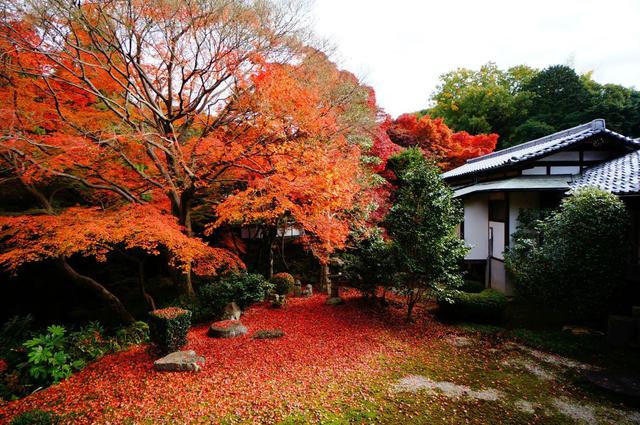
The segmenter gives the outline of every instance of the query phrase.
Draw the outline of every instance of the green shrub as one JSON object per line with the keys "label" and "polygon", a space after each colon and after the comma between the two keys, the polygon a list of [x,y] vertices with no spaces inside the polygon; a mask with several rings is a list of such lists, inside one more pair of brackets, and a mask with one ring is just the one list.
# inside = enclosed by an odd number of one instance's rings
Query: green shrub
{"label": "green shrub", "polygon": [[482,292],[485,288],[485,286],[483,282],[476,280],[469,279],[465,279],[462,286],[460,288],[461,291],[469,293],[478,293]]}
{"label": "green shrub", "polygon": [[[76,330],[69,332],[62,326],[49,326],[47,332],[24,341],[24,338],[8,351],[8,356],[0,358],[0,382],[0,399],[10,399],[28,394],[36,387],[45,386],[66,378],[73,372],[82,369],[86,364],[99,358],[106,354],[119,351],[132,345],[148,341],[149,328],[145,322],[136,322],[124,328],[117,329],[114,335],[107,335],[100,323],[92,322]],[[22,327],[11,324],[11,328]],[[12,337],[17,340],[17,336]]]}
{"label": "green shrub", "polygon": [[29,375],[38,382],[46,385],[58,382],[69,377],[74,369],[79,371],[85,365],[84,361],[80,359],[74,359],[67,353],[66,329],[62,326],[52,325],[47,328],[47,333],[38,335],[23,344],[27,350],[27,359],[29,370]]}
{"label": "green shrub", "polygon": [[168,307],[168,308],[157,310],[150,312],[150,320],[149,324],[150,334],[150,338],[158,351],[162,354],[167,354],[178,350],[186,344],[187,340],[187,334],[191,324],[191,311],[182,309],[177,307]]}
{"label": "green shrub", "polygon": [[364,296],[373,296],[379,286],[388,284],[392,279],[392,271],[393,269],[391,253],[392,244],[382,238],[382,229],[378,229],[370,235],[364,235],[354,234],[354,241],[350,244],[351,248],[340,256],[342,264],[341,271],[344,277],[349,283],[350,286],[360,291]]}
{"label": "green shrub", "polygon": [[279,295],[288,295],[292,291],[295,280],[291,274],[282,272],[274,275],[270,281],[274,287],[274,292]]}
{"label": "green shrub", "polygon": [[452,320],[459,320],[483,322],[500,322],[504,317],[504,313],[507,303],[507,299],[505,295],[493,289],[486,289],[479,293],[468,293],[456,290],[447,291],[439,295],[438,299],[439,309],[439,315],[444,318]]}
{"label": "green shrub", "polygon": [[197,290],[197,297],[190,299],[183,299],[177,303],[182,307],[192,311],[192,319],[194,323],[199,323],[214,320],[219,320],[222,316],[226,305],[234,300],[242,310],[250,305],[257,302],[263,301],[272,288],[272,286],[262,275],[243,272],[240,273],[231,273],[223,276],[216,281],[199,286]]}
{"label": "green shrub", "polygon": [[51,412],[40,410],[31,410],[23,413],[15,417],[10,423],[10,425],[53,425],[59,422],[57,415]]}
{"label": "green shrub", "polygon": [[573,320],[596,320],[606,315],[624,288],[624,273],[628,256],[628,232],[630,219],[624,204],[614,195],[595,188],[585,188],[577,191],[563,201],[559,209],[546,217],[521,220],[512,246],[505,255],[506,265],[514,277],[516,294],[523,299],[567,313]]}

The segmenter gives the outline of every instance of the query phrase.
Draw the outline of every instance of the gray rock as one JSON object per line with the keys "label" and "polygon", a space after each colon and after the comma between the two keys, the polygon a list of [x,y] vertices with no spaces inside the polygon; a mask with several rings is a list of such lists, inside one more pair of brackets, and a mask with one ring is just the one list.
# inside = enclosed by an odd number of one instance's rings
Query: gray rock
{"label": "gray rock", "polygon": [[343,303],[344,302],[342,298],[338,297],[331,297],[327,299],[326,304],[329,305],[338,305]]}
{"label": "gray rock", "polygon": [[313,288],[311,284],[307,284],[302,291],[302,296],[305,297],[311,297],[313,294]]}
{"label": "gray rock", "polygon": [[294,296],[296,297],[300,297],[302,294],[302,286],[300,280],[296,280],[294,284],[294,290],[293,288]]}
{"label": "gray rock", "polygon": [[274,294],[272,305],[273,308],[283,308],[286,304],[286,297],[287,296],[283,295]]}
{"label": "gray rock", "polygon": [[223,320],[239,320],[241,316],[242,311],[241,310],[235,302],[231,302],[225,306],[223,317]]}
{"label": "gray rock", "polygon": [[228,320],[224,321],[214,322],[210,327],[208,331],[208,336],[216,338],[231,338],[240,336],[246,334],[248,330],[240,321],[236,320]]}
{"label": "gray rock", "polygon": [[155,361],[154,364],[155,369],[159,371],[199,371],[205,362],[205,358],[201,356],[196,355],[195,351],[191,350],[186,351],[179,351],[171,353],[164,357]]}
{"label": "gray rock", "polygon": [[586,371],[583,376],[586,380],[593,385],[599,388],[631,398],[636,400],[640,400],[640,377],[605,371]]}

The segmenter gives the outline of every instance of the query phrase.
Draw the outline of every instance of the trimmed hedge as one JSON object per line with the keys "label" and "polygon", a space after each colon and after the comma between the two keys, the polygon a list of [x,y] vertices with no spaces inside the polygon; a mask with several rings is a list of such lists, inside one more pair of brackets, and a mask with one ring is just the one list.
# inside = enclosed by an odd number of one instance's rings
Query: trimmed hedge
{"label": "trimmed hedge", "polygon": [[287,295],[292,292],[295,280],[291,274],[282,272],[274,275],[270,281],[274,286],[274,292],[279,295]]}
{"label": "trimmed hedge", "polygon": [[191,319],[192,315],[191,311],[175,307],[174,306],[150,312],[150,318],[149,327],[151,340],[161,354],[167,354],[178,350],[187,343],[187,334],[191,324]]}
{"label": "trimmed hedge", "polygon": [[484,322],[499,322],[503,320],[507,303],[507,299],[505,295],[493,289],[486,289],[478,293],[468,293],[455,290],[446,292],[438,298],[439,310],[438,314],[445,319]]}

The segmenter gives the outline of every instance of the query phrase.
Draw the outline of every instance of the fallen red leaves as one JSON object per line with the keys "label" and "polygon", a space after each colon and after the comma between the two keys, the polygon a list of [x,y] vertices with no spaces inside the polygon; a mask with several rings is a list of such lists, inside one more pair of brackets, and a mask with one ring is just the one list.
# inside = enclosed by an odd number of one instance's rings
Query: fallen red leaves
{"label": "fallen red leaves", "polygon": [[[293,298],[286,309],[272,309],[265,305],[259,305],[247,311],[241,320],[249,329],[249,335],[233,339],[214,339],[207,337],[207,326],[198,326],[190,331],[187,349],[192,349],[206,358],[206,366],[198,373],[162,373],[153,370],[153,359],[143,346],[103,358],[66,381],[18,401],[0,405],[0,422],[5,422],[18,413],[36,408],[73,415],[73,423],[110,423],[137,422],[164,423],[211,422],[224,417],[234,417],[251,422],[273,422],[297,410],[320,408],[335,409],[340,403],[349,403],[349,397],[358,397],[358,387],[366,377],[375,375],[382,366],[380,355],[387,357],[406,356],[421,338],[433,338],[443,328],[433,322],[427,326],[405,324],[393,314],[383,318],[349,294],[347,304],[338,307],[324,305],[325,296],[317,295],[309,299]],[[285,331],[283,338],[255,340],[251,338],[255,331],[276,328]]]}

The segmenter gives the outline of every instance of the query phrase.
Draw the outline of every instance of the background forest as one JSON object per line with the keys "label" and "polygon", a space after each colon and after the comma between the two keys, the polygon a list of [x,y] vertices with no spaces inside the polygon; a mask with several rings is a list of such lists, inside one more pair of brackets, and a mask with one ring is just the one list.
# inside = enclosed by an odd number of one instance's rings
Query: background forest
{"label": "background forest", "polygon": [[580,75],[569,65],[553,65],[541,70],[524,65],[503,69],[490,62],[476,70],[460,68],[442,75],[441,82],[430,98],[432,106],[423,110],[419,114],[443,118],[447,125],[457,131],[467,131],[471,133],[496,133],[500,135],[499,148],[511,146],[587,122],[597,118],[605,118],[608,127],[617,132],[632,137],[640,137],[640,91],[614,84],[602,84],[593,80],[591,71]]}

